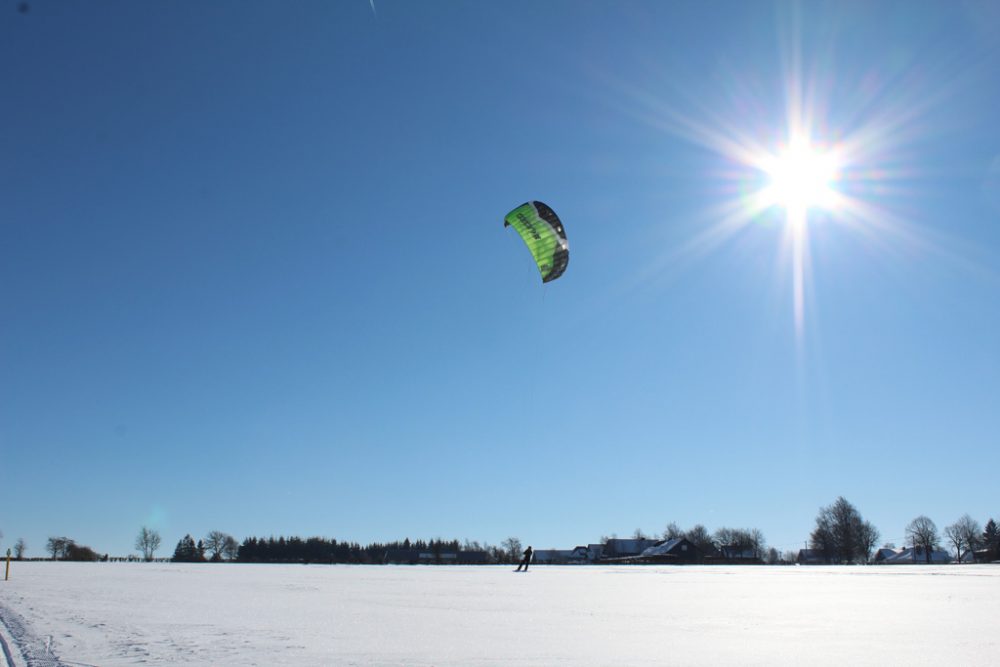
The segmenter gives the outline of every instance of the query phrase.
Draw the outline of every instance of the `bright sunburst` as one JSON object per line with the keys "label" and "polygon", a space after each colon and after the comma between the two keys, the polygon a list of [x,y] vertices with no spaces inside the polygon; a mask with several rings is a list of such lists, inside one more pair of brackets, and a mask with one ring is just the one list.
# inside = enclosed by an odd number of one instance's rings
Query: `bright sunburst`
{"label": "bright sunburst", "polygon": [[790,223],[805,223],[805,213],[812,208],[834,210],[837,204],[836,182],[838,177],[839,167],[835,154],[813,146],[805,139],[795,138],[785,150],[776,155],[768,155],[761,159],[760,169],[768,176],[769,183],[759,194],[761,200],[760,205],[765,208],[776,205],[785,208]]}
{"label": "bright sunburst", "polygon": [[806,277],[808,269],[808,223],[810,210],[835,211],[840,201],[839,194],[835,188],[839,175],[840,164],[836,153],[813,145],[807,137],[793,134],[785,148],[776,154],[762,154],[753,165],[767,176],[767,183],[756,195],[755,210],[762,211],[775,207],[783,208],[786,226],[786,242],[790,251],[792,266],[793,311],[796,330],[800,335],[804,324]]}
{"label": "bright sunburst", "polygon": [[[852,228],[873,248],[892,247],[930,248],[913,226],[891,210],[893,201],[915,174],[904,158],[907,143],[918,136],[921,116],[948,91],[929,99],[921,87],[874,88],[881,95],[879,108],[869,107],[870,93],[859,97],[856,85],[839,86],[833,69],[820,62],[804,63],[798,27],[793,26],[782,45],[781,76],[772,88],[762,85],[754,69],[735,69],[728,78],[720,74],[722,95],[691,95],[697,110],[684,113],[666,99],[641,88],[627,89],[630,111],[652,126],[680,136],[724,157],[726,164],[711,175],[717,194],[703,214],[709,224],[649,271],[670,271],[695,256],[707,254],[761,220],[783,220],[780,242],[781,274],[790,279],[795,330],[800,344],[804,334],[807,296],[811,292],[810,227],[820,220]],[[776,101],[784,101],[783,113]]]}

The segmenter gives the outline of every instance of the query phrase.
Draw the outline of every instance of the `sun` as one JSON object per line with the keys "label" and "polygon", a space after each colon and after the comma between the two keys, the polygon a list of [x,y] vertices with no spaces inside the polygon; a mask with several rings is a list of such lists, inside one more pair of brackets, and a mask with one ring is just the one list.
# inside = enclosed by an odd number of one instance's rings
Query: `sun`
{"label": "sun", "polygon": [[762,209],[777,206],[784,208],[790,222],[804,222],[810,209],[832,210],[837,208],[839,197],[835,186],[839,175],[839,162],[835,152],[811,145],[807,139],[795,139],[779,153],[762,157],[758,166],[766,176],[768,183],[760,193]]}
{"label": "sun", "polygon": [[[816,49],[817,59],[807,57],[797,11],[779,41],[780,63],[771,88],[766,85],[767,66],[735,67],[712,83],[721,85],[719,94],[702,95],[700,90],[688,91],[678,99],[671,87],[666,96],[659,95],[660,77],[649,86],[623,84],[620,91],[634,103],[627,106],[641,121],[700,147],[721,158],[706,174],[717,186],[706,201],[703,224],[694,235],[649,270],[652,274],[706,255],[748,232],[756,239],[769,235],[779,243],[775,257],[776,279],[790,283],[797,345],[800,353],[804,345],[806,302],[814,300],[811,250],[840,236],[841,230],[857,233],[880,251],[891,236],[893,249],[904,245],[920,251],[935,247],[895,207],[926,169],[907,159],[909,150],[926,137],[925,115],[947,98],[949,92],[928,101],[925,88],[872,80],[871,91],[885,104],[871,105],[868,91],[861,96],[843,95],[844,85],[855,86],[854,80],[838,81],[832,66],[833,50]],[[695,102],[689,110],[679,106],[688,104],[683,97]],[[916,83],[920,76],[899,78]]]}
{"label": "sun", "polygon": [[784,149],[774,154],[763,153],[755,161],[755,165],[766,177],[766,184],[758,193],[756,207],[761,211],[776,207],[783,208],[786,227],[786,240],[792,264],[793,301],[795,326],[800,338],[804,325],[806,282],[809,269],[809,221],[814,210],[835,211],[842,203],[842,197],[836,188],[841,165],[837,152],[813,145],[805,135],[794,133]]}

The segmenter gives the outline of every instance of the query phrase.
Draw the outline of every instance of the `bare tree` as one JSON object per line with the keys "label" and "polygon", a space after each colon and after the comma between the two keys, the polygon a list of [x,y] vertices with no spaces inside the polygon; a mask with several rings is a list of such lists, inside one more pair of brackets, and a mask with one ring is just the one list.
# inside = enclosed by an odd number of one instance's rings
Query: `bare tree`
{"label": "bare tree", "polygon": [[14,546],[14,555],[17,560],[23,559],[24,553],[26,549],[26,544],[23,538],[18,538],[18,539]]}
{"label": "bare tree", "polygon": [[641,528],[636,528],[633,534],[633,539],[639,540],[646,539],[646,535],[644,533]]}
{"label": "bare tree", "polygon": [[503,540],[501,544],[510,560],[508,562],[514,563],[520,560],[522,549],[521,541],[516,537],[508,537],[507,539]]}
{"label": "bare tree", "polygon": [[675,522],[670,522],[666,527],[663,533],[663,539],[668,540],[685,537],[684,533]]}
{"label": "bare tree", "polygon": [[877,528],[869,522],[865,520],[859,528],[859,533],[858,546],[860,550],[860,555],[863,556],[864,562],[868,562],[877,546],[881,536]]}
{"label": "bare tree", "polygon": [[838,554],[838,550],[833,523],[834,521],[830,508],[826,508],[821,508],[820,512],[816,518],[816,525],[810,536],[810,540],[809,545],[811,549],[822,554],[823,558],[827,563],[834,563]]}
{"label": "bare tree", "polygon": [[495,546],[491,545],[489,548],[491,559],[492,557],[493,562],[502,564],[508,562],[508,554],[503,548],[499,546]]}
{"label": "bare tree", "polygon": [[715,548],[719,550],[724,556],[728,557],[732,554],[729,552],[735,548],[735,544],[736,539],[734,530],[726,527],[720,527],[713,533],[712,537]]}
{"label": "bare tree", "polygon": [[969,552],[975,549],[978,543],[981,529],[978,523],[967,514],[966,514],[953,524],[948,526],[944,530],[944,535],[955,549],[957,561],[961,563],[965,555]]}
{"label": "bare tree", "polygon": [[957,523],[946,526],[943,531],[944,536],[955,550],[955,557],[957,562],[961,563],[965,545],[965,538],[960,528]]}
{"label": "bare tree", "polygon": [[839,497],[829,506],[821,508],[816,518],[816,525],[810,536],[810,547],[822,553],[827,562],[845,563],[867,562],[879,539],[879,532],[873,525],[864,520],[856,508],[843,497]]}
{"label": "bare tree", "polygon": [[746,558],[747,554],[754,559],[762,559],[765,546],[765,540],[762,532],[758,529],[734,529],[723,527],[716,530],[713,536],[716,548],[727,558]]}
{"label": "bare tree", "polygon": [[982,545],[982,535],[979,523],[966,514],[958,522],[961,526],[964,534],[967,550],[967,552],[973,552]]}
{"label": "bare tree", "polygon": [[752,528],[744,531],[750,550],[752,551],[755,558],[763,558],[766,545],[766,541],[762,531],[756,528]]}
{"label": "bare tree", "polygon": [[161,546],[161,538],[158,532],[143,526],[140,531],[136,539],[135,548],[142,552],[144,560],[148,562],[153,560],[154,553]]}
{"label": "bare tree", "polygon": [[931,519],[923,515],[916,518],[907,525],[905,534],[908,541],[915,550],[923,550],[925,555],[926,563],[931,563],[931,554],[939,545],[939,539],[936,526]]}
{"label": "bare tree", "polygon": [[49,537],[46,544],[46,549],[51,555],[53,560],[65,557],[68,550],[75,545],[74,541],[65,537]]}
{"label": "bare tree", "polygon": [[224,557],[228,560],[233,561],[238,557],[239,549],[239,543],[231,536],[227,535],[225,543],[224,543],[222,552]]}
{"label": "bare tree", "polygon": [[704,555],[711,555],[715,553],[716,549],[711,535],[707,529],[702,524],[697,524],[685,532],[685,537],[699,549]]}
{"label": "bare tree", "polygon": [[228,541],[236,542],[233,537],[220,531],[211,531],[204,540],[203,545],[205,549],[212,552],[211,561],[216,562],[222,560],[223,555]]}

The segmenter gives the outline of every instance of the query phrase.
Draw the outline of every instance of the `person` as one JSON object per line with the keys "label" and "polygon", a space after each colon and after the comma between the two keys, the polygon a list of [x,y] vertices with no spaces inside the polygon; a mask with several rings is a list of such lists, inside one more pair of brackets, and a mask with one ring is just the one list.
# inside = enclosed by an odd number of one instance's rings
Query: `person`
{"label": "person", "polygon": [[527,572],[529,563],[530,563],[532,557],[533,551],[532,547],[528,545],[528,547],[523,553],[523,558],[515,571],[520,572],[523,566],[525,572]]}

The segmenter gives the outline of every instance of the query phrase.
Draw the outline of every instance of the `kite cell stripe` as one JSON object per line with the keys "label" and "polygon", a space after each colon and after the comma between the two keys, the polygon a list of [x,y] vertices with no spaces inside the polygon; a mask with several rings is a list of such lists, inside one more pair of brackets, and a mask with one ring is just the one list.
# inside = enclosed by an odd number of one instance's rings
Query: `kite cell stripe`
{"label": "kite cell stripe", "polygon": [[519,234],[532,254],[540,272],[544,284],[558,278],[565,272],[569,260],[568,243],[564,228],[558,217],[550,207],[540,201],[530,201],[516,208],[505,216],[504,227],[512,226]]}

